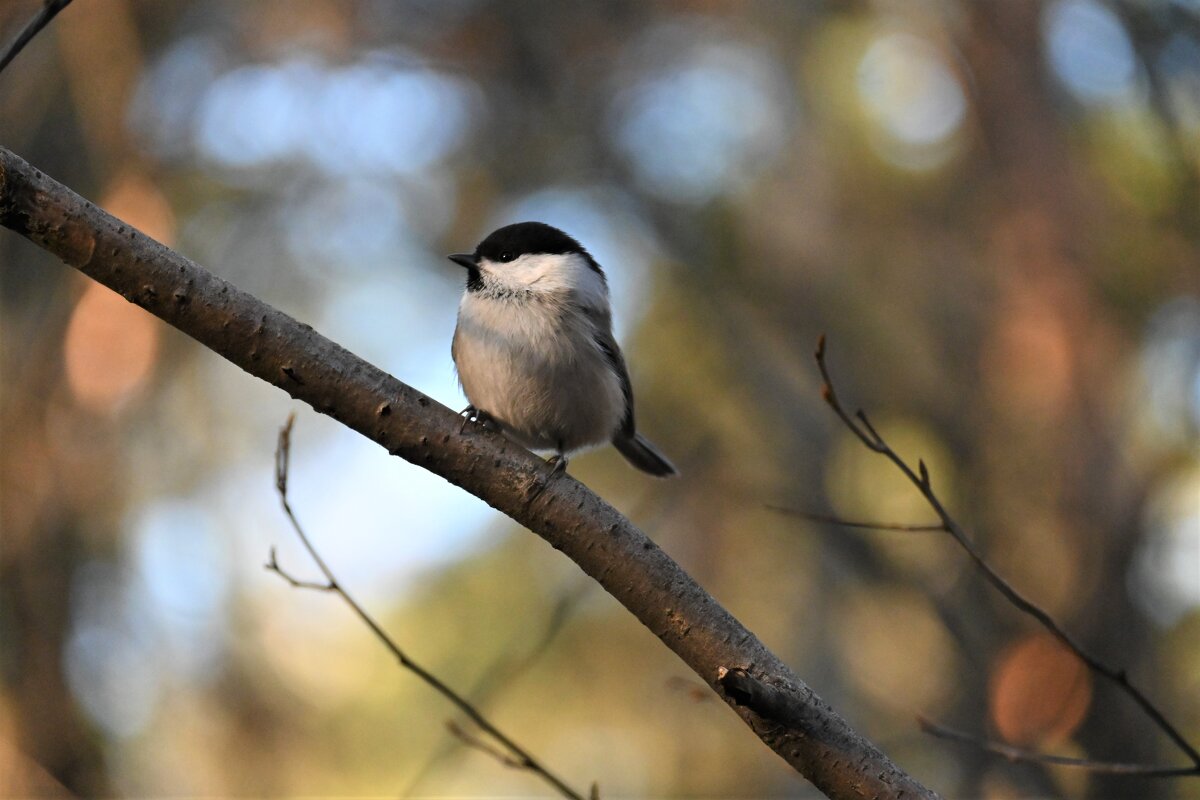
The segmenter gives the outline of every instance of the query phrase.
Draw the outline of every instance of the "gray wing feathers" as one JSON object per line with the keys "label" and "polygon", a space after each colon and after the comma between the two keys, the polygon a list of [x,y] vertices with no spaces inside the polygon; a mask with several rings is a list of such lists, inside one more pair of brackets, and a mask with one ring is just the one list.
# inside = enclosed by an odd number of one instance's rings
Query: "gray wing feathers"
{"label": "gray wing feathers", "polygon": [[596,344],[606,356],[610,364],[619,376],[625,401],[625,412],[620,426],[613,440],[614,447],[635,467],[651,475],[663,477],[677,474],[677,469],[653,444],[636,432],[631,382],[620,350],[607,325],[598,326],[595,337]]}
{"label": "gray wing feathers", "polygon": [[618,430],[620,435],[628,437],[634,436],[635,432],[632,387],[626,366],[619,348],[610,330],[598,327],[595,334],[595,340],[596,344],[604,354],[619,377],[625,404],[625,410]]}

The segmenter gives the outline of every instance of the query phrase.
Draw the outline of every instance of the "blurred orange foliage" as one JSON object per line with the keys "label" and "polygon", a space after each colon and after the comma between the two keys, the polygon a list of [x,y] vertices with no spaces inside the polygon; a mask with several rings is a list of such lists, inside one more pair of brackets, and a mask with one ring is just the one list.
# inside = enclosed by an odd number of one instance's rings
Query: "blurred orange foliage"
{"label": "blurred orange foliage", "polygon": [[1010,743],[1025,746],[1043,746],[1062,743],[1078,728],[1090,706],[1092,698],[1091,674],[1080,660],[1056,639],[1045,633],[1036,633],[1023,638],[1002,651],[994,668],[989,687],[989,704],[992,721],[1002,737]]}
{"label": "blurred orange foliage", "polygon": [[89,283],[72,314],[63,345],[67,381],[77,402],[95,413],[110,413],[116,410],[137,390],[143,386],[157,357],[159,335],[157,324],[150,315],[127,302],[119,295],[97,283]]}

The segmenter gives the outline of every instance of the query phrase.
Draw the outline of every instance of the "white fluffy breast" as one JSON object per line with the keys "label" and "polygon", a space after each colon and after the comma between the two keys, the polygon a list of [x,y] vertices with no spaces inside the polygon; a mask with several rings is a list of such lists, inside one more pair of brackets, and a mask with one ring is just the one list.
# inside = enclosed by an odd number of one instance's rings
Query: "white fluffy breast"
{"label": "white fluffy breast", "polygon": [[598,326],[609,327],[608,296],[604,279],[580,255],[527,255],[506,264],[480,264],[484,285],[463,295],[452,350],[461,384],[471,405],[492,415],[509,435],[529,448],[574,450],[610,441],[625,415],[625,402],[621,379],[596,341]]}

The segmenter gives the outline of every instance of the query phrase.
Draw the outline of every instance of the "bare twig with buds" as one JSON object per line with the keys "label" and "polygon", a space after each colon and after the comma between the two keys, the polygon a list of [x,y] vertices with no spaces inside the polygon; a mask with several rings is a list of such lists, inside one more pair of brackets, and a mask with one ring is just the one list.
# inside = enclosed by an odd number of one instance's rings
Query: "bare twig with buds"
{"label": "bare twig with buds", "polygon": [[1194,767],[1164,767],[1153,765],[1101,761],[1048,754],[983,739],[936,723],[918,716],[918,724],[924,732],[935,737],[971,745],[1014,762],[1033,763],[1062,767],[1076,768],[1095,773],[1150,778],[1196,776],[1198,770]]}
{"label": "bare twig with buds", "polygon": [[[1126,671],[1107,664],[1087,650],[1061,627],[1048,612],[1022,595],[993,568],[957,521],[951,516],[934,490],[930,473],[923,460],[918,460],[915,470],[889,446],[861,409],[850,415],[842,405],[829,374],[825,356],[825,337],[821,336],[814,356],[823,380],[822,397],[848,429],[868,448],[890,460],[920,492],[941,523],[934,528],[949,534],[966,553],[985,578],[1016,608],[1032,617],[1073,653],[1093,672],[1111,681],[1134,701],[1192,762],[1192,766],[1180,768],[1112,763],[1044,755],[1001,744],[982,741],[924,720],[920,724],[926,732],[945,738],[973,743],[1012,760],[1075,766],[1105,773],[1162,777],[1200,776],[1200,754],[1141,689],[1131,682]],[[907,527],[899,524],[843,523],[859,527],[897,530],[929,530],[930,526],[922,525]],[[788,512],[809,518],[815,516],[800,512]],[[841,522],[833,517],[826,521]]]}
{"label": "bare twig with buds", "polygon": [[324,582],[298,580],[279,565],[273,547],[265,568],[277,574],[293,587],[337,594],[355,613],[404,668],[409,670],[453,704],[497,744],[493,744],[462,731],[461,727],[452,724],[451,732],[470,745],[500,758],[506,765],[527,770],[551,785],[560,795],[577,800],[583,800],[584,795],[576,792],[551,772],[535,757],[492,723],[472,704],[436,676],[413,661],[354,598],[346,591],[309,539],[290,506],[287,490],[291,432],[295,418],[293,413],[280,431],[275,455],[276,471],[276,486],[284,512],[302,544],[324,577]]}
{"label": "bare twig with buds", "polygon": [[61,11],[69,5],[72,0],[44,0],[42,7],[30,20],[0,56],[0,72],[4,69],[44,27]]}

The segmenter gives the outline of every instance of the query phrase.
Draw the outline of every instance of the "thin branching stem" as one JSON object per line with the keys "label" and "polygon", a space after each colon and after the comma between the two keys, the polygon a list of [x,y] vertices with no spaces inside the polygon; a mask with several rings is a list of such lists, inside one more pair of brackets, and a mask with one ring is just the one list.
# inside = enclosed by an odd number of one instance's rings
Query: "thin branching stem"
{"label": "thin branching stem", "polygon": [[[866,447],[887,457],[918,490],[941,522],[941,528],[951,535],[989,582],[1014,606],[1037,621],[1094,672],[1113,682],[1137,703],[1143,711],[1192,761],[1193,766],[1176,773],[1182,775],[1200,775],[1200,753],[1166,717],[1144,692],[1130,681],[1126,671],[1107,664],[1091,653],[1063,629],[1049,613],[1022,595],[991,566],[958,522],[951,516],[933,489],[931,475],[922,459],[915,470],[891,448],[871,423],[864,411],[858,410],[852,418],[844,409],[832,382],[825,359],[825,337],[821,336],[815,354],[815,358],[823,380],[822,396],[834,412]],[[1161,768],[1147,767],[1157,775]]]}
{"label": "thin branching stem", "polygon": [[522,762],[511,757],[508,753],[485,740],[470,733],[452,720],[448,720],[445,727],[449,733],[467,747],[477,750],[487,755],[506,767],[517,769],[525,769],[526,765]]}
{"label": "thin branching stem", "polygon": [[24,48],[57,14],[69,5],[72,0],[44,0],[42,7],[30,20],[0,56],[0,72],[4,69]]}
{"label": "thin branching stem", "polygon": [[919,716],[918,721],[923,731],[935,737],[971,745],[1014,762],[1031,763],[1082,769],[1093,773],[1136,777],[1157,778],[1186,777],[1200,775],[1200,767],[1170,767],[1120,762],[1108,762],[1043,753],[981,738],[939,724]]}
{"label": "thin branching stem", "polygon": [[767,508],[776,512],[808,521],[845,527],[874,530],[910,532],[945,532],[943,524],[919,524],[850,520],[834,515],[806,511],[768,503]]}
{"label": "thin branching stem", "polygon": [[584,796],[574,790],[550,771],[535,757],[492,723],[471,703],[431,672],[413,661],[379,624],[344,588],[314,546],[298,521],[289,503],[287,485],[290,454],[290,436],[294,420],[294,413],[280,430],[276,454],[276,485],[284,512],[303,546],[325,578],[325,583],[299,580],[283,570],[278,563],[273,549],[265,568],[276,573],[293,587],[337,594],[402,665],[447,699],[482,730],[506,750],[504,763],[530,771],[555,788],[558,793],[573,800],[583,800]]}

